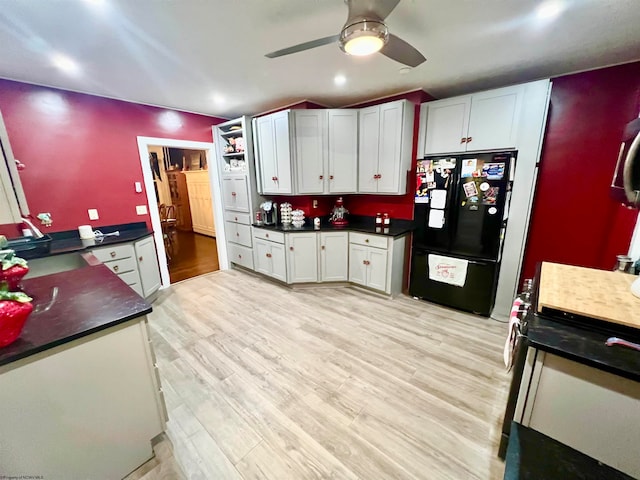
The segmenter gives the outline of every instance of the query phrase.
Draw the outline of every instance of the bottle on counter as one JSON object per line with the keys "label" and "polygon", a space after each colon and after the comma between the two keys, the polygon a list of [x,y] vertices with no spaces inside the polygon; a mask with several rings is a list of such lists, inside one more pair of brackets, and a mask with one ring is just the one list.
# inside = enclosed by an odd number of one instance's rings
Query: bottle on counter
{"label": "bottle on counter", "polygon": [[376,227],[381,227],[382,225],[382,215],[381,213],[377,213],[376,215],[375,224]]}
{"label": "bottle on counter", "polygon": [[383,218],[383,226],[387,228],[390,226],[390,218],[388,213],[384,213]]}

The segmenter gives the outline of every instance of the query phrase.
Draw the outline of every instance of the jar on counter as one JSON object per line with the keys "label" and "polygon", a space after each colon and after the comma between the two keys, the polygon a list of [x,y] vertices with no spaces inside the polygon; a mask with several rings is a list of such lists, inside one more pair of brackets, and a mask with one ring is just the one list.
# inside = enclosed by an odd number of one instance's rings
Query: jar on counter
{"label": "jar on counter", "polygon": [[388,213],[384,213],[383,218],[383,223],[384,227],[389,227],[390,225],[390,218]]}
{"label": "jar on counter", "polygon": [[381,227],[382,225],[382,214],[377,212],[375,222],[376,227]]}

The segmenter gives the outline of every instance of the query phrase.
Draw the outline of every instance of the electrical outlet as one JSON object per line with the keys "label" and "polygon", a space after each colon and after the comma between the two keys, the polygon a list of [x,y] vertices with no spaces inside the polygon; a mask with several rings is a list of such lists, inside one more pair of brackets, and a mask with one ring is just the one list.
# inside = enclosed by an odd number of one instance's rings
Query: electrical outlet
{"label": "electrical outlet", "polygon": [[137,206],[136,207],[136,211],[137,215],[144,215],[148,213],[146,205],[139,205]]}
{"label": "electrical outlet", "polygon": [[314,209],[318,208],[318,200],[315,200],[314,198],[313,203],[313,207]]}
{"label": "electrical outlet", "polygon": [[89,209],[88,211],[88,215],[90,220],[97,220],[99,219],[99,215],[97,209]]}

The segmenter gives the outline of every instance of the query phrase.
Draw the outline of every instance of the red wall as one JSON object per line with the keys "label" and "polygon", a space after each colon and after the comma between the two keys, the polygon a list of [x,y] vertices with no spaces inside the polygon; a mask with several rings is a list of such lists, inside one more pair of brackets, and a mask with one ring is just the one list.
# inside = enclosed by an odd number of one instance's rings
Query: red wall
{"label": "red wall", "polygon": [[547,261],[604,269],[613,268],[616,254],[627,254],[638,211],[625,208],[611,199],[609,191],[625,124],[637,117],[640,109],[640,62],[553,79],[550,113],[543,150],[523,270],[523,278],[533,277],[538,262]]}
{"label": "red wall", "polygon": [[[27,166],[20,174],[32,215],[42,212],[51,212],[53,224],[49,231],[71,230],[82,224],[104,225],[143,221],[150,223],[148,215],[137,216],[135,207],[146,203],[146,193],[135,193],[134,182],[143,181],[136,136],[158,137],[185,140],[212,142],[211,126],[224,121],[218,118],[174,111],[0,79],[0,107],[8,132],[14,156]],[[98,209],[100,217],[98,221],[89,221],[87,210],[91,208]],[[18,234],[18,228],[4,226],[3,232]]]}

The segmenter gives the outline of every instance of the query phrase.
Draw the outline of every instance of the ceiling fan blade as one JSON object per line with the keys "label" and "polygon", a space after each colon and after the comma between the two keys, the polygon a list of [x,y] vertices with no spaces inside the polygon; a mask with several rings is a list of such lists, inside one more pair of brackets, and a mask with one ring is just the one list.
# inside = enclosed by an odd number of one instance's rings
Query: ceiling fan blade
{"label": "ceiling fan blade", "polygon": [[426,58],[415,48],[408,43],[393,34],[389,34],[389,38],[387,42],[380,51],[382,54],[398,62],[414,68],[426,61]]}
{"label": "ceiling fan blade", "polygon": [[379,18],[380,20],[384,20],[395,8],[401,0],[348,0],[347,2],[349,10],[348,15],[349,20],[347,22],[351,19],[359,17],[370,17],[374,16]]}
{"label": "ceiling fan blade", "polygon": [[321,46],[327,45],[338,41],[339,35],[330,36],[303,43],[293,46],[272,52],[264,55],[269,58],[274,58],[295,53],[303,51]]}

